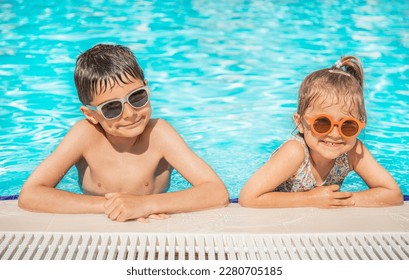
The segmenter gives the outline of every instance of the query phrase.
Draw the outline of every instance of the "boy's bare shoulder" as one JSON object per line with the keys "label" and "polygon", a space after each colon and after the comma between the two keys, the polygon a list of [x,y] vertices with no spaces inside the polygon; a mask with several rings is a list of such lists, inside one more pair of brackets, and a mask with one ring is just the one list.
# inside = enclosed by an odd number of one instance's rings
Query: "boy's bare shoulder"
{"label": "boy's bare shoulder", "polygon": [[95,125],[84,119],[83,119],[74,124],[69,131],[65,137],[67,140],[80,142],[76,144],[80,144],[95,143],[95,140],[104,137],[104,132],[102,128],[98,125]]}
{"label": "boy's bare shoulder", "polygon": [[83,119],[79,121],[72,126],[71,131],[78,133],[84,134],[88,136],[93,135],[91,134],[100,135],[103,131],[103,129],[99,126],[101,125],[95,125],[91,123],[87,120],[85,119]]}
{"label": "boy's bare shoulder", "polygon": [[176,147],[185,142],[184,141],[180,134],[174,129],[172,125],[165,120],[157,118],[159,119],[151,119],[146,129],[147,135],[149,135],[149,140],[154,146],[161,147],[158,149],[166,149],[170,146]]}
{"label": "boy's bare shoulder", "polygon": [[177,133],[175,129],[165,120],[163,119],[158,118],[156,119],[151,119],[147,127],[147,131],[149,131],[155,135],[160,136],[164,136],[168,135],[172,133]]}

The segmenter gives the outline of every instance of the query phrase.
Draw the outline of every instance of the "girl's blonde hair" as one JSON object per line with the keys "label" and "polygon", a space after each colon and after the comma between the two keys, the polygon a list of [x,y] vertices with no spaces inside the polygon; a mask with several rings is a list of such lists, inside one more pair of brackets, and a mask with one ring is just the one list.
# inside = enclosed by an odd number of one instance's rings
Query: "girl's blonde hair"
{"label": "girl's blonde hair", "polygon": [[344,104],[347,106],[346,110],[351,113],[357,107],[359,116],[357,116],[360,120],[366,122],[367,119],[365,107],[363,90],[364,74],[361,61],[356,56],[347,56],[341,58],[334,66],[316,71],[307,76],[302,83],[299,90],[298,106],[297,113],[303,117],[307,109],[319,98],[323,98],[324,101],[330,98],[336,102]]}

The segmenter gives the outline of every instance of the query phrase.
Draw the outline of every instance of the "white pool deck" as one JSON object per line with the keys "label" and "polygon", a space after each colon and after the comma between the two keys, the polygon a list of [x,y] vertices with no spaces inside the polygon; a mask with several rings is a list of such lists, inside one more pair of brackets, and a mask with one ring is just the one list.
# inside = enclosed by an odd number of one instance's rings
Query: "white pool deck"
{"label": "white pool deck", "polygon": [[0,201],[0,259],[163,259],[355,259],[409,259],[409,202],[397,207],[328,209],[306,208],[260,209],[243,208],[236,204],[231,204],[226,207],[190,213],[174,214],[167,220],[152,220],[148,223],[129,221],[124,223],[112,221],[102,214],[52,214],[28,212],[18,208],[16,200]]}

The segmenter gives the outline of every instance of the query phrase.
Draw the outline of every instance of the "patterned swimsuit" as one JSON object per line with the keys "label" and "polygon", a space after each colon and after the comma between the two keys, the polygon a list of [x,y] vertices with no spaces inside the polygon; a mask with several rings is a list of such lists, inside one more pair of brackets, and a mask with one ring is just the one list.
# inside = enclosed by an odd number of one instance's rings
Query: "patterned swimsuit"
{"label": "patterned swimsuit", "polygon": [[[299,142],[303,146],[305,154],[305,158],[303,162],[295,174],[288,179],[283,183],[276,188],[275,191],[288,192],[292,192],[307,191],[313,189],[317,184],[311,170],[310,156],[309,151],[304,139],[301,136],[297,135],[287,141],[294,140]],[[326,186],[335,184],[341,186],[345,178],[350,171],[348,159],[348,154],[344,153],[337,157],[335,161],[334,165],[325,179],[321,185],[325,185]]]}

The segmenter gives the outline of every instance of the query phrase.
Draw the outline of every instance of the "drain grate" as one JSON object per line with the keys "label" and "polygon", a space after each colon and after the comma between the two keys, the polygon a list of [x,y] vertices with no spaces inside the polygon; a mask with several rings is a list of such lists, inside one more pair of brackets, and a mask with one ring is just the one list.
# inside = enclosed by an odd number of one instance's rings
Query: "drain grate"
{"label": "drain grate", "polygon": [[409,260],[409,233],[345,234],[281,234],[257,235],[235,234],[162,234],[112,233],[38,233],[9,232],[0,234],[0,260],[7,260],[167,260],[247,260],[271,259],[290,260],[294,259],[309,260],[363,260],[367,259],[396,260]]}

